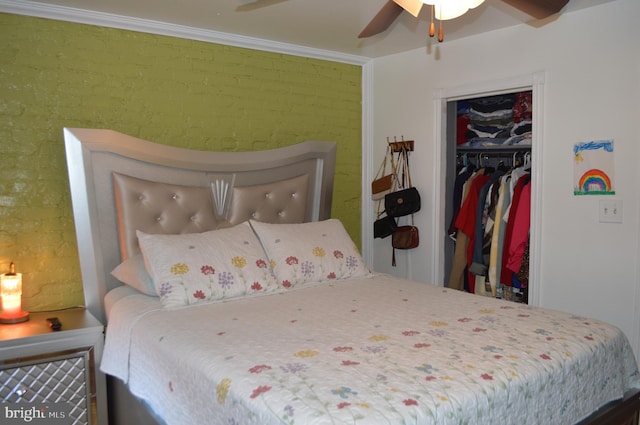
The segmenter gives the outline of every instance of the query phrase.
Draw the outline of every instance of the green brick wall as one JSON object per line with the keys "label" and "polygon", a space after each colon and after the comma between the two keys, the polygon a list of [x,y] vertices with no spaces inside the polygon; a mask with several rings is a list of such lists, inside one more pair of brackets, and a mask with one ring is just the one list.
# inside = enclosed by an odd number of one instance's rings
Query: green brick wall
{"label": "green brick wall", "polygon": [[359,66],[120,30],[0,13],[0,144],[2,154],[0,172],[0,272],[7,272],[11,260],[23,274],[24,308],[33,311],[67,307],[83,303],[83,298],[62,134],[62,127],[109,128],[159,143],[203,150],[243,151],[280,147],[311,139],[337,141],[338,153],[332,216],[342,220],[356,243],[360,246],[361,106],[361,70]]}

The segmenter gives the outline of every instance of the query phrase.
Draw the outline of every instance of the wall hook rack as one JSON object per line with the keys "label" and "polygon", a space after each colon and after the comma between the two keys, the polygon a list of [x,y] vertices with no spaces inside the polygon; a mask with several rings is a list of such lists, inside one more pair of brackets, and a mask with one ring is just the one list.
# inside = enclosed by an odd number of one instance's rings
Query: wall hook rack
{"label": "wall hook rack", "polygon": [[405,141],[402,137],[402,140],[398,142],[394,136],[394,141],[392,142],[389,141],[389,138],[387,138],[387,141],[391,149],[394,153],[405,151],[410,151],[410,152],[414,151],[414,141],[412,140]]}

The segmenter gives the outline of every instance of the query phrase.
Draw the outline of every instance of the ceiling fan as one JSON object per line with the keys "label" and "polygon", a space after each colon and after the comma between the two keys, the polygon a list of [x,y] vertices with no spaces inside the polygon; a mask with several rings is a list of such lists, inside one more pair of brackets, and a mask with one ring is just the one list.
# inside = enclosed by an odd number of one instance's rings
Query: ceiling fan
{"label": "ceiling fan", "polygon": [[[437,11],[438,5],[442,1],[426,0],[388,0],[386,4],[381,9],[361,32],[357,38],[366,38],[384,32],[400,15],[405,10],[415,17],[418,17],[423,5],[426,3],[432,6],[431,17],[430,36],[435,36],[434,15],[437,19],[440,15]],[[501,0],[504,2],[532,16],[537,19],[543,19],[558,12],[567,4],[569,0]],[[469,9],[481,4],[483,0],[473,0],[467,2],[468,6],[458,16]],[[442,27],[439,28],[438,41],[443,41]],[[452,17],[442,17],[442,19],[451,19]]]}
{"label": "ceiling fan", "polygon": [[[435,34],[434,18],[440,20],[452,19],[465,13],[470,8],[474,8],[485,0],[460,0],[456,1],[466,7],[461,8],[454,6],[456,10],[453,14],[446,16],[445,9],[455,2],[452,0],[388,0],[385,4],[358,36],[358,38],[367,38],[386,31],[390,26],[400,15],[404,10],[417,18],[424,4],[431,5],[431,23],[429,33],[432,38]],[[500,0],[528,14],[537,19],[542,19],[559,12],[570,0]],[[237,7],[235,11],[249,11],[287,1],[288,0],[246,0],[242,5]],[[438,32],[438,40],[443,41],[444,36],[441,25]]]}

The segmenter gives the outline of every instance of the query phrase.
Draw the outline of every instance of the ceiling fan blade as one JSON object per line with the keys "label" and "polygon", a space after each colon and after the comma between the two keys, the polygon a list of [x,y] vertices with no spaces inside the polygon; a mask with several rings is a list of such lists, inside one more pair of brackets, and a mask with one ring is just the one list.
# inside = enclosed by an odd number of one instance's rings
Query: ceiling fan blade
{"label": "ceiling fan blade", "polygon": [[542,19],[559,12],[567,4],[569,0],[501,0],[504,2],[532,16],[537,19]]}
{"label": "ceiling fan blade", "polygon": [[249,2],[236,7],[235,11],[240,12],[251,11],[257,9],[273,5],[284,2],[288,0],[254,0],[256,1]]}
{"label": "ceiling fan blade", "polygon": [[366,38],[383,32],[394,22],[404,9],[393,0],[388,0],[386,4],[382,8],[362,31],[358,36],[358,38]]}
{"label": "ceiling fan blade", "polygon": [[392,0],[399,5],[405,10],[411,14],[415,17],[417,17],[424,3],[420,0]]}

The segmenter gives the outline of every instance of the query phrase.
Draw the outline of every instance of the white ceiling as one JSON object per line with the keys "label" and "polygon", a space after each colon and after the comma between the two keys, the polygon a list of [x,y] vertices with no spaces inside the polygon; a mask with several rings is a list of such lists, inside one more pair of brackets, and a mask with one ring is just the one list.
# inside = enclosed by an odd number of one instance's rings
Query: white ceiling
{"label": "white ceiling", "polygon": [[[226,33],[275,42],[370,58],[382,56],[426,46],[437,41],[428,38],[429,8],[425,6],[417,19],[405,11],[386,32],[367,39],[358,39],[357,35],[388,0],[261,0],[271,5],[240,12],[237,7],[251,3],[255,0],[37,0],[33,1],[13,0],[0,0],[0,11],[7,11],[16,13],[13,6],[30,11],[41,9],[46,13],[24,13],[47,17],[47,11],[56,17],[67,14],[77,16],[89,16],[96,11],[103,19],[106,13],[109,21],[128,18],[165,23],[200,30]],[[557,15],[538,22],[500,0],[487,0],[482,5],[459,18],[443,23],[445,41],[457,39],[484,32],[524,23],[538,28],[560,16]],[[614,0],[570,0],[560,14],[608,2]]]}

